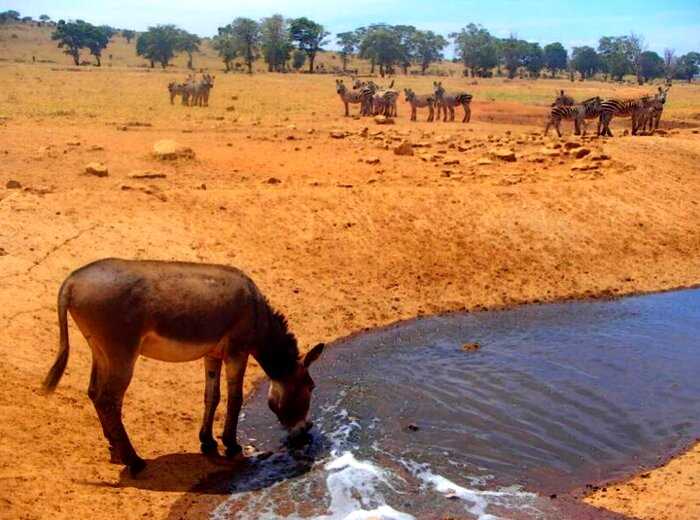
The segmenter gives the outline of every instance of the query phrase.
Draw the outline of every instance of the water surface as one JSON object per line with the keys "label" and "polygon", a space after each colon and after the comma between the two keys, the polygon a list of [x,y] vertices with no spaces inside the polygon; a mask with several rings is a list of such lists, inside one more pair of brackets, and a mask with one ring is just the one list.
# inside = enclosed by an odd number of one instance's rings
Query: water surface
{"label": "water surface", "polygon": [[[252,458],[246,470],[230,484],[231,497],[212,514],[217,518],[322,518],[327,519],[408,518],[614,518],[572,501],[571,492],[602,481],[620,478],[656,464],[700,436],[700,290],[688,290],[602,302],[582,302],[528,306],[512,310],[423,318],[339,341],[312,370],[317,386],[313,404],[315,425],[313,443],[301,452],[279,451],[281,432],[266,407],[264,387],[247,405],[240,432],[260,449],[276,450],[270,458]],[[482,348],[466,353],[461,345],[475,341]]]}

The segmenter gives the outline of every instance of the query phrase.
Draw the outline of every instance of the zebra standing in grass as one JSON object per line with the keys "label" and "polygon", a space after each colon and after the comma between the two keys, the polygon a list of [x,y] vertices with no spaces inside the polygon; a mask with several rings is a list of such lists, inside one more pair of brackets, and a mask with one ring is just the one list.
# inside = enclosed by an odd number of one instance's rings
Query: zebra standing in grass
{"label": "zebra standing in grass", "polygon": [[644,132],[652,133],[659,128],[659,126],[667,96],[671,85],[668,83],[665,88],[659,87],[658,92],[650,102],[646,105],[642,111],[640,123],[638,126]]}
{"label": "zebra standing in grass", "polygon": [[345,107],[345,116],[349,116],[349,104],[360,104],[360,115],[369,115],[364,112],[371,101],[372,92],[364,85],[357,89],[349,90],[342,80],[336,78],[336,91]]}
{"label": "zebra standing in grass", "polygon": [[462,122],[470,122],[471,112],[470,104],[472,99],[472,95],[465,92],[446,92],[441,82],[434,82],[433,84],[437,107],[437,121],[440,121],[440,111],[442,110],[444,115],[443,122],[447,122],[447,112],[450,111],[450,121],[454,121],[455,112],[454,108],[460,104],[464,110],[464,117]]}
{"label": "zebra standing in grass", "polygon": [[544,135],[547,135],[552,125],[555,128],[559,137],[563,136],[562,135],[560,127],[562,120],[570,120],[574,121],[575,135],[586,135],[586,120],[591,119],[598,118],[600,114],[602,99],[596,96],[579,103],[572,106],[561,105],[556,103],[552,106],[549,119],[545,128]]}
{"label": "zebra standing in grass", "polygon": [[194,83],[192,97],[192,106],[208,107],[208,103],[210,91],[213,87],[215,77],[205,72],[199,82]]}
{"label": "zebra standing in grass", "polygon": [[428,122],[432,122],[434,119],[434,108],[436,101],[435,94],[416,95],[413,90],[409,88],[404,88],[406,101],[411,105],[411,121],[416,121],[417,117],[417,108],[422,108],[426,107],[429,109]]}

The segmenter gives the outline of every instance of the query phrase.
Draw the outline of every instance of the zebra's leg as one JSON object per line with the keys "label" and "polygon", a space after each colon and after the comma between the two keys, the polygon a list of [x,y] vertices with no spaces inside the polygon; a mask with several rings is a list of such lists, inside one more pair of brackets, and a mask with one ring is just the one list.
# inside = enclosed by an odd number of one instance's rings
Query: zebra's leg
{"label": "zebra's leg", "polygon": [[555,128],[559,138],[563,137],[562,136],[561,129],[560,130],[561,123],[561,119],[557,119],[555,122]]}
{"label": "zebra's leg", "polygon": [[581,132],[579,118],[575,118],[574,121],[574,134],[578,136],[579,134],[580,136]]}
{"label": "zebra's leg", "polygon": [[471,109],[469,104],[465,104],[463,105],[464,111],[464,117],[462,122],[465,123],[466,121],[466,123],[470,122],[471,114]]}
{"label": "zebra's leg", "polygon": [[455,114],[455,109],[453,105],[450,105],[449,109],[450,111],[450,122],[454,122]]}
{"label": "zebra's leg", "polygon": [[349,117],[349,103],[344,101],[345,113],[345,117]]}
{"label": "zebra's leg", "polygon": [[433,122],[434,118],[434,108],[432,104],[429,104],[428,107],[429,111],[428,122]]}

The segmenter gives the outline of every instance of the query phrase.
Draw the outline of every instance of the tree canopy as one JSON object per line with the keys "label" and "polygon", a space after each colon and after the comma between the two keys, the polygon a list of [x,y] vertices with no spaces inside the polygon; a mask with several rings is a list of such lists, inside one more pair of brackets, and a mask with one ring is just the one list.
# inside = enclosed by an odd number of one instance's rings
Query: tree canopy
{"label": "tree canopy", "polygon": [[101,56],[102,52],[108,45],[111,38],[115,32],[110,26],[102,26],[98,27],[82,20],[72,21],[68,22],[60,20],[51,36],[53,41],[58,41],[58,47],[63,49],[64,52],[72,57],[76,66],[80,64],[80,50],[87,48],[92,55],[96,58],[97,65],[101,66]]}
{"label": "tree canopy", "polygon": [[316,55],[328,41],[325,39],[330,33],[325,30],[323,26],[305,17],[293,19],[289,23],[289,32],[291,40],[297,43],[298,49],[306,53],[309,61],[309,72],[314,73],[314,63]]}
{"label": "tree canopy", "polygon": [[155,63],[159,63],[164,70],[178,51],[182,36],[182,32],[174,25],[160,25],[149,27],[147,31],[139,35],[137,39],[136,48],[137,54],[150,61],[152,68]]}

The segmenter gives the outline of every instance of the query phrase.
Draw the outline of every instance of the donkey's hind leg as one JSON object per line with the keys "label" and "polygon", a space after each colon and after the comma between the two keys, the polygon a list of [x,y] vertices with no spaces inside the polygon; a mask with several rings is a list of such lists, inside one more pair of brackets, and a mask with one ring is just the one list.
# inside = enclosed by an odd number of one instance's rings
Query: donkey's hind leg
{"label": "donkey's hind leg", "polygon": [[243,383],[248,357],[247,352],[239,352],[229,355],[225,361],[228,397],[227,402],[227,411],[224,430],[222,438],[223,442],[226,447],[226,457],[232,457],[238,455],[242,450],[237,440],[237,428],[239,416],[243,400]]}
{"label": "donkey's hind leg", "polygon": [[217,450],[217,443],[212,434],[215,412],[220,400],[220,376],[222,363],[221,359],[206,357],[204,358],[205,378],[205,388],[204,411],[202,425],[199,434],[199,438],[201,445],[201,451],[205,454],[215,453]]}

